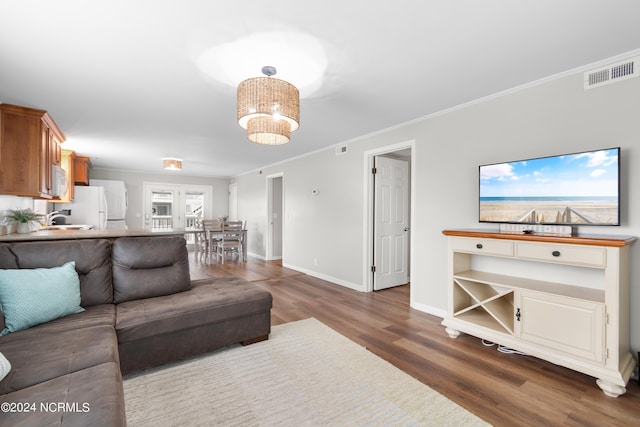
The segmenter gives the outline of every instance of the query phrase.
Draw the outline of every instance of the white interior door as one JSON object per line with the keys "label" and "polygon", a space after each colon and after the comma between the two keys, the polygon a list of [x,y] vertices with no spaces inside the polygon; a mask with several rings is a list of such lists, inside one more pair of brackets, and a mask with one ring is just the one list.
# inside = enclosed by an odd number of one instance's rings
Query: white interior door
{"label": "white interior door", "polygon": [[395,286],[406,284],[408,280],[409,220],[409,166],[407,161],[377,156],[375,160],[376,172],[375,176],[374,249],[375,269],[374,276],[374,290],[379,290]]}

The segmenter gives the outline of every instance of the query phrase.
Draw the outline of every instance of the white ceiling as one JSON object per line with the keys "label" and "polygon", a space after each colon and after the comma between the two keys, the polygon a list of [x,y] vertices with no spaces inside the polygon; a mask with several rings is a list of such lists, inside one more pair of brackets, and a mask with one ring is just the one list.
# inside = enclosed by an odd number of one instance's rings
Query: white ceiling
{"label": "white ceiling", "polygon": [[[393,0],[335,0],[313,1],[291,0],[146,0],[87,1],[83,0],[24,0],[0,2],[0,101],[48,110],[67,136],[65,147],[91,157],[95,167],[162,173],[162,157],[178,157],[184,160],[182,175],[223,177],[236,175],[340,143],[549,76],[629,52],[640,47],[640,0]],[[207,48],[264,31],[303,32],[319,41],[328,58],[320,90],[301,100],[301,126],[287,145],[272,147],[250,143],[236,121],[236,88],[217,82],[200,71],[195,60]]]}

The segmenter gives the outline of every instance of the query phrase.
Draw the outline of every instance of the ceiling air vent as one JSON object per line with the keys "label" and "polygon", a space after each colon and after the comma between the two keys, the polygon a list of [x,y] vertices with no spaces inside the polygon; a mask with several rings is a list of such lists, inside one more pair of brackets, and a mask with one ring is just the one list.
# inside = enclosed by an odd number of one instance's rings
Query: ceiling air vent
{"label": "ceiling air vent", "polygon": [[594,70],[592,70],[584,73],[584,89],[586,90],[614,83],[631,78],[640,76],[640,57],[639,57],[608,65]]}

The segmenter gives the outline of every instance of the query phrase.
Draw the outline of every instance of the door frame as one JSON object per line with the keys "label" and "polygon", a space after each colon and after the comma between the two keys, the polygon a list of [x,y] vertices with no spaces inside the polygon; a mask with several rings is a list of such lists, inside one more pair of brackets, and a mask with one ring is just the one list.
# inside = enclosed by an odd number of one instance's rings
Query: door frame
{"label": "door frame", "polygon": [[273,199],[273,183],[275,178],[281,178],[282,195],[281,218],[282,226],[281,228],[282,232],[281,241],[284,243],[285,223],[284,219],[285,205],[285,188],[284,172],[277,172],[279,173],[271,174],[266,176],[267,192],[267,214],[266,223],[267,229],[265,247],[265,260],[284,259],[284,244],[282,246],[282,255],[279,257],[275,257],[273,253],[273,240],[274,242],[273,228],[271,224],[274,210]]}
{"label": "door frame", "polygon": [[234,221],[238,220],[238,184],[235,182],[229,184],[228,189],[228,218],[230,221]]}
{"label": "door frame", "polygon": [[[410,243],[409,248],[409,271],[413,271],[414,245],[415,239],[413,235],[413,227],[415,203],[414,201],[415,187],[415,139],[369,150],[364,152],[364,174],[363,217],[363,236],[365,237],[363,258],[365,262],[363,266],[363,292],[373,292],[374,276],[371,270],[371,266],[375,264],[374,253],[375,238],[373,230],[375,215],[374,195],[375,189],[372,171],[375,156],[387,154],[405,149],[410,149],[411,153],[410,164],[410,188],[409,201],[410,205],[409,234]],[[410,300],[413,301],[414,286],[410,288]]]}

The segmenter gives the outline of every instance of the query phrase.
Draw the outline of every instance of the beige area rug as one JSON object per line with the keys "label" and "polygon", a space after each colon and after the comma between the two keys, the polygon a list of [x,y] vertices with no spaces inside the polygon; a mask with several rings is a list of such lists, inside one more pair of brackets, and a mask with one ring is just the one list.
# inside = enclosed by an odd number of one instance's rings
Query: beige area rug
{"label": "beige area rug", "polygon": [[233,346],[202,356],[141,372],[125,378],[124,385],[127,422],[129,426],[323,426],[483,426],[487,424],[471,413],[315,319],[308,319],[273,327],[269,340],[245,347]]}

